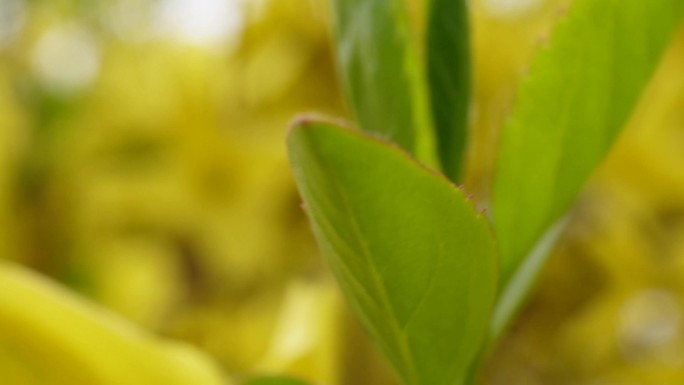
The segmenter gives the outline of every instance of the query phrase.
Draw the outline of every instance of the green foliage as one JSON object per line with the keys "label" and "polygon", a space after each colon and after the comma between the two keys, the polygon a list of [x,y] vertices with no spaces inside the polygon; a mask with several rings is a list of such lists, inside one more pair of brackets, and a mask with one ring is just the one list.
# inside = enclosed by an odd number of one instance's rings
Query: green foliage
{"label": "green foliage", "polygon": [[378,133],[428,162],[433,156],[427,148],[431,133],[425,91],[421,82],[418,58],[408,38],[408,28],[403,0],[332,0],[338,68],[348,99],[361,127],[366,130]]}
{"label": "green foliage", "polygon": [[[536,57],[528,75],[519,86],[516,106],[503,130],[492,201],[495,233],[500,246],[503,285],[518,271],[525,272],[514,284],[523,289],[531,284],[541,264],[534,269],[519,269],[540,238],[568,209],[586,181],[606,154],[629,117],[684,13],[684,2],[679,0],[639,1],[610,1],[580,0],[575,2],[564,20],[559,23],[550,42]],[[521,297],[527,290],[520,290]]]}
{"label": "green foliage", "polygon": [[478,214],[462,192],[442,177],[423,168],[394,147],[363,134],[324,123],[302,120],[292,130],[288,143],[294,175],[306,204],[315,234],[327,261],[359,316],[406,384],[451,385],[463,380],[487,333],[487,324],[496,293],[497,262],[495,245],[485,218]]}
{"label": "green foliage", "polygon": [[463,158],[467,139],[469,103],[470,99],[470,71],[469,30],[466,3],[462,0],[431,0],[430,5],[427,35],[427,65],[433,118],[438,152],[445,175],[455,181],[459,181],[463,166]]}
{"label": "green foliage", "polygon": [[[519,88],[516,106],[503,131],[492,200],[496,245],[484,219],[474,211],[462,192],[383,141],[327,123],[304,119],[294,127],[289,138],[289,151],[294,174],[323,254],[356,312],[406,385],[447,385],[472,382],[477,355],[485,350],[484,337],[489,328],[488,344],[495,341],[520,306],[563,228],[562,217],[606,153],[629,117],[683,15],[684,3],[680,0],[577,0],[537,58]],[[466,140],[470,82],[468,21],[464,2],[432,0],[428,14],[425,84],[419,84],[421,66],[412,53],[401,0],[334,0],[338,59],[347,92],[362,129],[377,132],[425,161],[418,139],[430,126],[423,117],[422,88],[431,96],[430,112],[435,125],[436,148],[446,176],[459,180]],[[495,299],[498,278],[497,249],[501,252],[501,289]],[[493,314],[489,306],[497,300]]]}

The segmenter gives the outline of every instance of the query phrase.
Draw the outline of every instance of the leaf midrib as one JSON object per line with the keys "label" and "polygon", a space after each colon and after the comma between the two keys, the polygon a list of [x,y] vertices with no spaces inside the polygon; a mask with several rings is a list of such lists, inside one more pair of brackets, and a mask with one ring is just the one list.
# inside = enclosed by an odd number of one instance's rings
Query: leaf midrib
{"label": "leaf midrib", "polygon": [[[361,235],[360,227],[350,207],[349,199],[334,174],[328,174],[332,186],[338,195],[342,200],[342,211],[346,213],[350,223],[354,239],[359,245],[363,254],[364,260],[368,262],[370,276],[375,290],[379,293],[381,305],[386,308],[390,315],[390,329],[400,349],[399,354],[407,370],[407,383],[416,385],[420,384],[414,363],[414,359],[407,341],[404,337],[400,329],[397,315],[395,310],[391,303],[382,279],[379,274],[376,266],[374,265],[370,250],[365,240]],[[321,164],[325,162],[313,146],[312,152],[318,159]],[[401,371],[401,367],[396,369]]]}

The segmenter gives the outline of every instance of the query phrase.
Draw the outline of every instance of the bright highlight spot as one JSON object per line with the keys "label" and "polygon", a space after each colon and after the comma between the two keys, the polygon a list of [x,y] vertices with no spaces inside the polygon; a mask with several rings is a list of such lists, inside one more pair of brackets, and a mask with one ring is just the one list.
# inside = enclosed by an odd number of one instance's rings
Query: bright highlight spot
{"label": "bright highlight spot", "polygon": [[161,0],[157,5],[157,27],[161,33],[187,43],[197,45],[228,45],[238,40],[244,24],[244,17],[240,1],[236,0]]}
{"label": "bright highlight spot", "polygon": [[48,29],[33,48],[31,58],[31,67],[36,76],[45,86],[59,92],[77,91],[86,87],[95,79],[99,72],[100,66],[99,48],[89,32],[77,26],[70,25]]}
{"label": "bright highlight spot", "polygon": [[[666,358],[672,344],[676,345],[676,341],[681,340],[683,313],[676,296],[671,292],[660,289],[651,289],[640,292],[629,300],[622,310],[618,337],[622,353],[628,358],[633,359],[656,358]],[[679,352],[676,356],[682,356]]]}

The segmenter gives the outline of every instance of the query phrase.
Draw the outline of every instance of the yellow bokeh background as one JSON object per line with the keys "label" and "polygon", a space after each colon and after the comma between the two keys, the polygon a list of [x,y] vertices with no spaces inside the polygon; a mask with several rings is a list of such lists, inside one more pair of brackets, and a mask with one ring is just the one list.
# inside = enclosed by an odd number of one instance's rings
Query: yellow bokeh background
{"label": "yellow bokeh background", "polygon": [[[286,374],[324,385],[373,385],[397,383],[347,308],[318,254],[289,171],[284,141],[289,121],[298,113],[313,111],[349,118],[336,76],[326,0],[202,0],[194,3],[216,8],[219,21],[179,0],[32,1],[6,0],[0,8],[0,86],[0,256],[57,281],[75,295],[98,304],[150,334],[189,344],[210,357],[228,378],[239,380],[261,374]],[[573,384],[684,384],[684,70],[684,29],[679,32],[621,139],[579,198],[566,233],[557,246],[530,302],[486,366],[485,383],[498,385]],[[570,2],[566,0],[480,0],[472,2],[474,86],[467,186],[484,206],[489,190],[499,130],[514,101],[515,88],[539,45],[543,45]],[[408,1],[415,30],[420,32],[423,1]],[[13,330],[0,330],[0,346],[8,340]],[[187,20],[204,15],[201,23],[188,26]]]}

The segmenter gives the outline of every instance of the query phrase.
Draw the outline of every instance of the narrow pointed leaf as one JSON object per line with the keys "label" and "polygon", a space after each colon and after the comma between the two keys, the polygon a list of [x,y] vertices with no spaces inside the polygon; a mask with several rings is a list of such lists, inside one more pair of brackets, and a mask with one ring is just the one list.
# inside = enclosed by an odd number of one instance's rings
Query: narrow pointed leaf
{"label": "narrow pointed leaf", "polygon": [[441,176],[428,171],[393,146],[364,134],[327,123],[303,120],[293,128],[288,140],[289,153],[295,179],[305,203],[318,242],[324,256],[355,311],[379,347],[407,385],[455,385],[464,378],[483,341],[496,291],[497,269],[496,248],[486,221],[457,188]]}
{"label": "narrow pointed leaf", "polygon": [[470,54],[468,12],[465,0],[430,0],[427,36],[427,66],[430,89],[432,120],[434,124],[438,152],[444,173],[454,181],[459,181],[463,165],[463,159],[467,141],[468,115],[470,96]]}
{"label": "narrow pointed leaf", "polygon": [[347,98],[361,127],[365,130],[376,132],[430,164],[430,146],[432,131],[430,125],[425,90],[420,78],[419,62],[409,37],[404,0],[333,0],[333,19],[338,67]]}
{"label": "narrow pointed leaf", "polygon": [[508,281],[541,236],[566,212],[585,182],[606,154],[637,103],[684,13],[684,0],[575,0],[566,16],[561,19],[547,47],[543,48],[534,61],[528,75],[521,83],[517,96],[517,104],[502,133],[501,144],[493,192],[493,210],[494,224],[501,251],[503,280]]}

